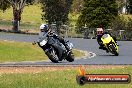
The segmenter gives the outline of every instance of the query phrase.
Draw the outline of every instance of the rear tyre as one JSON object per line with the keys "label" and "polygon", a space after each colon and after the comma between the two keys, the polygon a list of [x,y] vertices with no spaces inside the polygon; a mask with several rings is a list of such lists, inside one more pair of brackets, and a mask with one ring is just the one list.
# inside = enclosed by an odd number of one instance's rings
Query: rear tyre
{"label": "rear tyre", "polygon": [[70,52],[66,58],[67,61],[72,62],[74,61],[74,56],[72,52]]}

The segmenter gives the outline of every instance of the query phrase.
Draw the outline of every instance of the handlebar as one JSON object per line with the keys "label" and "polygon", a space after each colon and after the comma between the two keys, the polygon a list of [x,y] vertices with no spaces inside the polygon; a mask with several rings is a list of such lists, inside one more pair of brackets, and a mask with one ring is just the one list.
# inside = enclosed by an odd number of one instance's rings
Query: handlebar
{"label": "handlebar", "polygon": [[32,44],[33,45],[35,45],[37,42],[34,41]]}

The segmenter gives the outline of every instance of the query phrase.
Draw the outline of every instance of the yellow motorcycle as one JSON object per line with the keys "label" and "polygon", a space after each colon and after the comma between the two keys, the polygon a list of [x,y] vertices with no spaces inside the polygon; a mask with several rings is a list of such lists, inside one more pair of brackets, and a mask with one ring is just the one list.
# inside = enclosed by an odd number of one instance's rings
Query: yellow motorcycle
{"label": "yellow motorcycle", "polygon": [[118,56],[119,55],[118,46],[115,42],[113,38],[108,34],[104,34],[101,39],[104,45],[104,46],[108,51],[116,56]]}

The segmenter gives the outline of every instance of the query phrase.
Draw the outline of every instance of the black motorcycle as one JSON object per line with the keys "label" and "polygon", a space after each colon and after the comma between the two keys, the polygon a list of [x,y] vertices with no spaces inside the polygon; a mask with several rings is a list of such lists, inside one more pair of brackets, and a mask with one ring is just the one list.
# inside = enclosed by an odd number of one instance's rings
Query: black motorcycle
{"label": "black motorcycle", "polygon": [[57,39],[55,38],[51,35],[49,36],[50,35],[46,35],[41,42],[37,42],[38,44],[43,50],[50,60],[55,63],[58,63],[59,61],[66,60],[70,62],[73,62],[74,60],[74,55],[72,51],[73,45],[73,44],[68,41],[65,41],[65,43],[69,49],[67,50],[65,46]]}

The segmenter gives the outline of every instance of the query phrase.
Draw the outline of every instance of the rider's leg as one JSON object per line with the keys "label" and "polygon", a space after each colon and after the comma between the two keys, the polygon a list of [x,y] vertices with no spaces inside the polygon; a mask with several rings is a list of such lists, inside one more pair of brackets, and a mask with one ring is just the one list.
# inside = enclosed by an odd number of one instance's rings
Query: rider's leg
{"label": "rider's leg", "polygon": [[58,36],[59,41],[64,45],[67,50],[68,52],[69,50],[69,48],[64,39],[65,38],[59,37]]}

